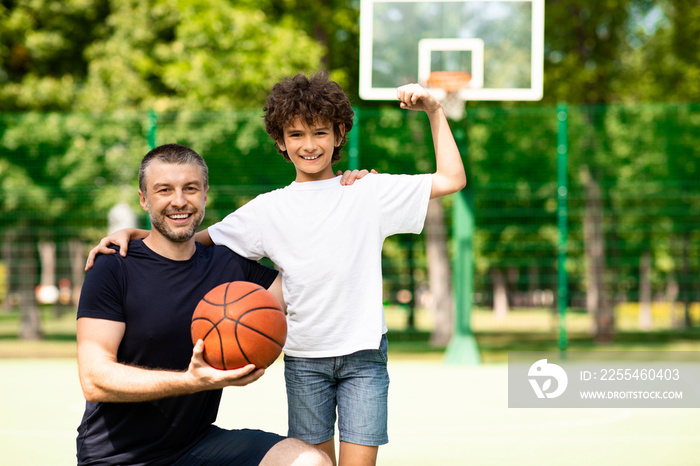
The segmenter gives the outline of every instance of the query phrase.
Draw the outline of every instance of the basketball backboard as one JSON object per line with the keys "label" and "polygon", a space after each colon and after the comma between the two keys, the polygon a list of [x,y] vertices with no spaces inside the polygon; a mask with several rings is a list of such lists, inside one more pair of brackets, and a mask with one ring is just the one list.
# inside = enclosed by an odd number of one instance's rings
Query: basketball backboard
{"label": "basketball backboard", "polygon": [[543,92],[544,15],[544,0],[361,0],[360,61],[359,95],[366,100],[395,100],[396,88],[406,83],[419,82],[440,98],[444,98],[445,91],[428,87],[428,76],[434,71],[463,71],[472,74],[469,87],[459,90],[459,98],[465,100],[541,100]]}

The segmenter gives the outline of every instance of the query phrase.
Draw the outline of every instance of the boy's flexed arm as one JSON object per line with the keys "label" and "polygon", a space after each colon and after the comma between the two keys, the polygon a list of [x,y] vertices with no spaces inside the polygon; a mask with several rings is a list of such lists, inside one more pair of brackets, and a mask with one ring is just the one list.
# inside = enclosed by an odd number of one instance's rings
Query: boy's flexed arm
{"label": "boy's flexed arm", "polygon": [[458,191],[465,187],[467,181],[462,159],[440,102],[431,94],[418,84],[409,84],[397,88],[397,95],[402,109],[421,110],[427,113],[430,123],[436,158],[436,171],[433,175],[432,182],[431,199],[447,195]]}

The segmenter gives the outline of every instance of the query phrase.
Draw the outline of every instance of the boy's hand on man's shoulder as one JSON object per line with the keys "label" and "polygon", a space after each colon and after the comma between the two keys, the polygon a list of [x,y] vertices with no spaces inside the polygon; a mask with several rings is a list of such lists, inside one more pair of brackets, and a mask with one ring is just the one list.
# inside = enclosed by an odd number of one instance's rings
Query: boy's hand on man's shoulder
{"label": "boy's hand on man's shoulder", "polygon": [[356,169],[354,170],[346,170],[344,173],[339,170],[336,174],[338,176],[342,174],[340,184],[345,186],[352,185],[355,181],[360,179],[370,173],[376,174],[378,173],[375,169],[370,170],[364,169],[360,170]]}

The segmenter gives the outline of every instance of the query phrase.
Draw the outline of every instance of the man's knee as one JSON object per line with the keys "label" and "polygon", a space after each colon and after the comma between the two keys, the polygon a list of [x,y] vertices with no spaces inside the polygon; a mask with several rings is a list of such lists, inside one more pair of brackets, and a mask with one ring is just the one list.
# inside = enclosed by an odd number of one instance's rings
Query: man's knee
{"label": "man's knee", "polygon": [[278,443],[271,448],[265,456],[259,466],[277,465],[294,466],[332,466],[332,462],[324,452],[314,446],[300,440],[292,438],[288,438]]}

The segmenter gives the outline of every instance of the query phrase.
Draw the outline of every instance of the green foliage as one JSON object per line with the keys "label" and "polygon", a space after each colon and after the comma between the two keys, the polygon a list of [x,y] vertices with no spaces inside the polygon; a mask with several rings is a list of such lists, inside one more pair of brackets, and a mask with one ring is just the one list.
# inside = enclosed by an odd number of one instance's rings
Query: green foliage
{"label": "green foliage", "polygon": [[592,2],[581,0],[547,0],[545,8],[545,101],[552,102],[598,103],[628,101],[674,101],[691,102],[700,100],[700,7],[696,0],[623,0]]}
{"label": "green foliage", "polygon": [[[61,2],[38,0],[0,5],[0,107],[6,110],[71,110],[79,113],[28,113],[5,115],[0,123],[0,194],[5,225],[61,226],[73,231],[90,223],[95,211],[103,212],[126,197],[131,201],[138,162],[148,149],[144,139],[146,128],[145,110],[155,109],[174,124],[161,126],[158,143],[178,141],[190,144],[205,155],[228,150],[248,154],[264,134],[258,114],[237,114],[228,118],[200,118],[196,113],[205,110],[260,109],[270,87],[282,76],[320,68],[324,48],[283,15],[272,19],[254,4],[242,5],[225,0],[68,0]],[[250,170],[238,157],[221,158],[212,160],[213,183],[224,184],[225,173],[248,173],[238,181],[242,183],[279,184],[277,174],[286,167],[280,162],[277,171]],[[35,212],[24,221],[9,213],[18,211]],[[236,206],[225,201],[221,207],[232,210]]]}
{"label": "green foliage", "polygon": [[319,68],[322,48],[306,35],[290,27],[271,23],[260,10],[241,8],[225,0],[153,0],[146,2],[113,0],[115,8],[107,19],[109,31],[105,39],[94,43],[86,50],[90,63],[88,80],[79,100],[80,107],[92,110],[108,110],[120,108],[153,108],[158,111],[248,108],[259,108],[271,86],[282,76]]}
{"label": "green foliage", "polygon": [[[314,1],[310,0],[36,0],[0,2],[0,107],[5,112],[0,117],[0,216],[2,226],[44,235],[56,230],[67,236],[101,235],[107,209],[126,199],[136,208],[136,169],[147,149],[147,110],[155,110],[158,120],[157,143],[178,142],[191,146],[204,155],[212,171],[207,220],[216,221],[258,193],[286,185],[293,177],[293,169],[275,150],[261,123],[261,109],[268,90],[281,76],[327,68],[357,104],[359,1],[353,0]],[[572,217],[582,212],[580,168],[585,165],[608,192],[605,207],[614,214],[614,223],[607,226],[614,243],[638,252],[652,248],[657,288],[680,267],[697,267],[691,262],[681,263],[679,249],[699,242],[692,225],[699,212],[695,181],[700,167],[697,151],[700,119],[697,105],[631,105],[640,102],[700,102],[700,8],[695,0],[625,0],[619,1],[547,0],[545,11],[545,104],[469,103],[468,119],[452,126],[455,133],[465,135],[471,184],[477,206],[477,275],[483,277],[491,266],[526,268],[533,265],[550,274],[558,237],[552,226],[555,217],[556,101],[574,103],[570,116],[570,171]],[[433,148],[426,116],[388,106],[359,106],[357,132],[362,167],[387,172],[416,173],[434,170]],[[573,227],[570,265],[573,281],[582,282],[583,258],[580,231]],[[621,270],[620,290],[628,289],[639,265],[635,256]],[[673,207],[653,200],[665,197],[678,200]],[[514,248],[516,238],[528,248]]]}
{"label": "green foliage", "polygon": [[649,100],[678,101],[700,101],[700,9],[697,2],[692,0],[655,1],[655,4],[650,15],[655,21],[652,32],[637,52],[636,80],[640,81],[638,95]]}
{"label": "green foliage", "polygon": [[88,63],[84,55],[84,48],[102,34],[103,28],[102,22],[107,12],[108,0],[65,0],[58,2],[51,0],[34,0],[30,2],[4,2],[0,7],[0,108],[7,110],[55,110],[72,108],[77,90],[87,73]]}
{"label": "green foliage", "polygon": [[[50,113],[24,113],[0,118],[0,146],[2,150],[0,162],[0,191],[2,195],[2,215],[4,227],[17,226],[52,227],[80,236],[84,227],[103,224],[103,218],[95,212],[107,209],[123,198],[123,187],[133,184],[141,155],[147,150],[141,129],[141,116],[122,112],[100,117],[77,113],[68,114]],[[24,216],[16,216],[17,211],[24,212]]]}
{"label": "green foliage", "polygon": [[595,103],[615,101],[625,92],[624,86],[628,83],[621,82],[622,68],[619,62],[626,52],[624,45],[628,30],[627,19],[627,11],[634,0],[610,0],[593,2],[586,0],[547,0],[545,7],[545,100],[552,103],[563,101],[583,103]]}
{"label": "green foliage", "polygon": [[354,102],[359,102],[358,93],[359,57],[359,0],[326,0],[322,2],[315,0],[246,0],[238,3],[264,11],[268,18],[285,25],[296,31],[303,31],[324,49],[322,66],[331,72],[331,78],[339,83]]}

